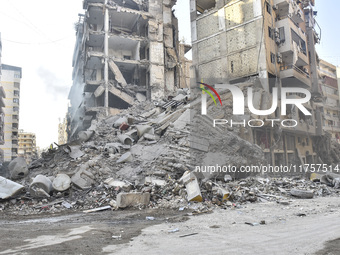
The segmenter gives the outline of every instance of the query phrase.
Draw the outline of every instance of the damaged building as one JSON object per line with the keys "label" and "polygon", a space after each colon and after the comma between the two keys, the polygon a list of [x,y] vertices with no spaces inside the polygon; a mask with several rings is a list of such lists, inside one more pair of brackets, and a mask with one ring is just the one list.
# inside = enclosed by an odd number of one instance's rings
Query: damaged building
{"label": "damaged building", "polygon": [[[283,120],[288,119],[296,121],[297,127],[274,127],[270,125],[259,128],[252,128],[252,136],[247,140],[260,146],[264,151],[268,162],[275,165],[314,163],[319,160],[313,140],[322,134],[321,111],[315,102],[322,102],[322,93],[318,80],[317,57],[315,46],[320,40],[321,31],[315,19],[316,12],[313,11],[314,1],[310,0],[297,1],[291,0],[190,0],[194,80],[195,84],[203,80],[208,84],[235,84],[248,80],[256,80],[249,86],[254,86],[253,101],[256,109],[269,109],[272,104],[271,100],[273,88],[279,89],[293,87],[308,89],[312,95],[312,99],[303,105],[312,115],[304,115],[297,107],[287,106],[287,115],[281,115],[281,106],[269,117]],[[290,93],[287,99],[302,99],[304,95]],[[253,119],[260,119],[264,117],[252,114]]]}
{"label": "damaged building", "polygon": [[173,0],[164,0],[160,1],[152,0],[83,0],[85,15],[79,14],[79,21],[75,24],[76,34],[76,41],[73,59],[73,84],[69,93],[70,106],[68,112],[68,136],[71,140],[79,131],[87,129],[98,113],[109,115],[115,115],[132,105],[135,100],[141,101],[154,99],[174,95],[177,88],[188,86],[189,76],[188,62],[183,55],[190,50],[190,46],[180,44],[178,37],[178,19],[174,16],[172,8],[177,2]]}

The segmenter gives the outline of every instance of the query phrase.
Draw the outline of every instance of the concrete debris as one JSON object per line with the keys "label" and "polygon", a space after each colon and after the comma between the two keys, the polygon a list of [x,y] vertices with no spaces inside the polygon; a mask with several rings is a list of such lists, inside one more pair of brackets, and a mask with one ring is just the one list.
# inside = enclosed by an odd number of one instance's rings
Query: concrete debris
{"label": "concrete debris", "polygon": [[296,189],[292,189],[290,192],[292,196],[293,196],[306,199],[310,199],[314,197],[314,193],[313,191],[301,190]]}
{"label": "concrete debris", "polygon": [[19,157],[17,157],[9,163],[8,168],[8,169],[10,173],[10,177],[13,181],[14,180],[20,179],[28,175],[28,169],[25,158]]}
{"label": "concrete debris", "polygon": [[119,193],[117,197],[117,206],[120,208],[132,207],[139,206],[146,206],[149,204],[150,200],[150,193],[143,193],[137,192],[139,193]]}
{"label": "concrete debris", "polygon": [[52,185],[54,189],[54,190],[62,192],[69,189],[71,184],[71,179],[68,175],[64,174],[58,174],[56,178],[53,180]]}
{"label": "concrete debris", "polygon": [[72,176],[71,180],[74,185],[83,190],[85,190],[91,188],[93,181],[94,177],[92,173],[85,170],[81,170]]}
{"label": "concrete debris", "polygon": [[43,175],[37,175],[33,180],[29,187],[29,191],[32,197],[50,197],[50,194],[53,190],[53,188],[51,180],[47,177]]}
{"label": "concrete debris", "polygon": [[81,157],[85,154],[79,149],[81,147],[79,146],[69,146],[70,149],[70,153],[69,154],[71,158],[76,159]]}
{"label": "concrete debris", "polygon": [[132,156],[131,152],[128,152],[124,154],[117,160],[117,163],[121,163],[130,162],[133,160],[132,157]]}
{"label": "concrete debris", "polygon": [[[0,183],[1,200],[17,196],[15,202],[2,201],[4,210],[14,209],[20,214],[35,214],[43,210],[54,212],[66,210],[79,210],[89,212],[110,208],[116,210],[129,207],[168,208],[174,209],[193,210],[192,214],[207,212],[218,206],[224,208],[233,208],[245,203],[276,201],[279,206],[289,205],[293,197],[311,198],[339,194],[339,175],[328,174],[305,176],[282,176],[262,173],[254,174],[240,174],[240,166],[268,165],[262,148],[248,141],[254,138],[252,131],[236,127],[232,129],[222,126],[211,129],[212,119],[201,115],[201,98],[193,98],[188,90],[180,89],[176,97],[152,102],[139,99],[126,110],[122,110],[116,116],[103,117],[105,113],[92,122],[89,130],[79,132],[76,140],[43,153],[41,158],[31,163],[26,174],[16,174],[23,177],[20,184],[1,178]],[[203,171],[205,166],[232,166],[238,171]],[[222,105],[226,110],[213,118],[226,118],[231,106],[226,103]],[[20,191],[26,188],[31,195],[20,195]],[[224,100],[229,97],[229,93],[220,93]],[[215,107],[208,101],[208,107]],[[45,176],[54,177],[52,181]]]}
{"label": "concrete debris", "polygon": [[25,187],[17,183],[0,176],[0,199],[7,199],[12,197],[16,195],[22,191]]}
{"label": "concrete debris", "polygon": [[91,138],[94,133],[93,131],[80,131],[78,134],[78,138],[80,142],[86,142]]}

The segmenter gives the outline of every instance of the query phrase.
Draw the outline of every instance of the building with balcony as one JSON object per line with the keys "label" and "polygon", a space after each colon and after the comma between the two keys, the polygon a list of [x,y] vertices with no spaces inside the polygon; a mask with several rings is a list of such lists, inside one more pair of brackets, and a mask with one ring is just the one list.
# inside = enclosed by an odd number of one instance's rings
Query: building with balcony
{"label": "building with balcony", "polygon": [[[295,127],[267,128],[253,129],[252,141],[262,147],[269,162],[274,165],[295,163],[299,164],[315,162],[317,158],[313,138],[322,134],[322,128],[320,128],[321,116],[314,101],[321,100],[321,91],[318,83],[317,56],[314,45],[320,41],[320,31],[315,19],[314,0],[190,0],[193,57],[194,83],[203,81],[208,84],[233,84],[250,79],[254,80],[268,96],[260,98],[259,107],[263,107],[265,98],[270,98],[274,87],[278,89],[295,87],[307,89],[312,93],[312,100],[303,105],[312,115],[305,115],[296,107],[287,106],[287,115],[283,116],[279,114],[281,106],[271,117],[277,119],[292,119],[299,124]],[[302,98],[305,96],[295,93],[290,93],[287,98]]]}
{"label": "building with balcony", "polygon": [[79,19],[76,25],[76,41],[73,59],[73,84],[69,93],[70,106],[68,112],[69,138],[74,137],[78,131],[87,129],[97,114],[114,115],[127,108],[134,103],[136,94],[140,94],[138,98],[145,98],[149,100],[174,94],[177,88],[184,87],[187,79],[180,79],[183,67],[181,63],[183,58],[180,54],[180,49],[184,55],[191,48],[187,47],[180,48],[178,33],[178,21],[171,10],[176,1],[172,0],[149,0],[145,1],[125,0],[83,0],[83,6],[85,14],[79,14]]}
{"label": "building with balcony", "polygon": [[[0,145],[2,145],[5,143],[4,132],[5,118],[4,120],[5,114],[4,109],[5,105],[4,103],[4,99],[6,96],[5,92],[2,85],[1,85],[0,86]],[[0,84],[1,84],[1,72],[2,65],[1,64],[2,49],[1,32],[0,34]],[[4,153],[2,149],[0,149],[0,163],[3,163],[4,161]]]}
{"label": "building with balcony", "polygon": [[322,123],[323,131],[331,134],[333,140],[335,140],[340,144],[340,113],[339,94],[339,90],[337,76],[337,68],[332,64],[321,59],[318,66],[319,76],[319,85],[321,88],[323,99],[322,103],[318,103],[322,114]]}
{"label": "building with balcony", "polygon": [[18,139],[18,156],[21,157],[25,158],[27,164],[29,164],[34,160],[38,158],[37,150],[36,145],[36,136],[34,133],[24,132],[23,130],[19,130]]}
{"label": "building with balcony", "polygon": [[1,86],[2,86],[5,93],[5,97],[3,100],[4,105],[3,109],[4,115],[4,144],[0,146],[4,153],[4,161],[10,161],[18,156],[18,139],[19,117],[20,93],[20,84],[22,76],[22,69],[19,67],[8,65],[2,64]]}

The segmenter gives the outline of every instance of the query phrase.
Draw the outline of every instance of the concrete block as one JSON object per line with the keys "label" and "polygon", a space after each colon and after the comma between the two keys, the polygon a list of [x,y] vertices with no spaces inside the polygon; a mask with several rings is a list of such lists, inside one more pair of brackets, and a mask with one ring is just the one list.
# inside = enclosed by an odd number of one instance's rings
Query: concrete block
{"label": "concrete block", "polygon": [[109,178],[105,180],[104,183],[110,186],[115,187],[119,187],[121,188],[125,186],[126,184],[125,182],[116,180],[113,178]]}
{"label": "concrete block", "polygon": [[43,175],[37,175],[33,180],[31,184],[30,183],[29,191],[32,197],[48,197],[51,195],[49,195],[53,190],[53,188],[51,180],[47,177]]}
{"label": "concrete block", "polygon": [[196,177],[193,173],[187,172],[186,171],[180,180],[180,182],[186,185],[187,197],[188,201],[195,201],[202,202],[202,197],[198,182],[197,178]]}
{"label": "concrete block", "polygon": [[313,198],[314,194],[314,192],[312,191],[300,190],[296,189],[292,189],[290,192],[292,196],[293,196],[305,199],[309,199]]}
{"label": "concrete block", "polygon": [[85,170],[81,170],[77,172],[77,173],[73,175],[71,179],[72,183],[78,187],[79,188],[84,190],[87,189],[91,188],[93,182],[94,176],[89,172]]}
{"label": "concrete block", "polygon": [[25,159],[21,157],[18,157],[10,162],[8,166],[8,167],[10,174],[10,178],[14,180],[22,178],[28,175],[28,169],[27,164]]}
{"label": "concrete block", "polygon": [[68,175],[64,174],[58,174],[56,178],[53,181],[52,185],[55,190],[61,192],[66,190],[70,188],[71,180],[71,179]]}
{"label": "concrete block", "polygon": [[6,199],[16,195],[24,189],[24,186],[0,176],[0,199]]}
{"label": "concrete block", "polygon": [[150,176],[146,177],[145,178],[145,182],[143,183],[148,184],[152,184],[157,186],[161,186],[161,187],[166,185],[166,181],[165,180],[161,180],[153,177],[148,177]]}
{"label": "concrete block", "polygon": [[140,193],[119,193],[117,197],[117,205],[119,208],[123,208],[141,205],[147,206],[149,204],[150,200],[150,193],[142,193],[138,192]]}
{"label": "concrete block", "polygon": [[80,131],[78,134],[78,138],[80,142],[86,142],[93,136],[94,132],[92,131]]}
{"label": "concrete block", "polygon": [[132,154],[129,152],[128,152],[124,154],[117,160],[117,163],[131,162],[133,159]]}

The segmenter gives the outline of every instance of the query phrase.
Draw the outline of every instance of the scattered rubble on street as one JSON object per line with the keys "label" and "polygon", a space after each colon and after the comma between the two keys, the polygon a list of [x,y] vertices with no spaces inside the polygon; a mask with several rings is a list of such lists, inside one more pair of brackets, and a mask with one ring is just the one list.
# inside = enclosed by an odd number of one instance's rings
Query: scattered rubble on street
{"label": "scattered rubble on street", "polygon": [[[210,159],[212,154],[217,154],[219,160],[236,166],[266,162],[261,148],[241,138],[240,133],[245,137],[248,130],[233,130],[221,127],[214,129],[215,134],[205,132],[204,124],[197,126],[193,117],[199,109],[198,99],[190,99],[189,90],[180,89],[176,98],[161,102],[140,102],[116,116],[105,117],[97,116],[88,130],[79,132],[78,139],[66,144],[60,145],[43,153],[41,158],[33,162],[27,167],[18,158],[10,164],[10,175],[13,181],[0,177],[0,210],[22,215],[71,210],[78,210],[89,212],[111,209],[117,210],[129,207],[142,208],[158,208],[187,209],[199,202],[199,211],[211,210],[216,206],[231,208],[243,203],[273,201],[284,204],[293,196],[300,198],[311,198],[320,196],[339,195],[339,186],[340,174],[311,175],[310,180],[302,176],[268,176],[264,174],[241,176],[223,173],[201,173],[193,171],[195,164]],[[222,97],[231,96],[226,92],[221,92]],[[179,103],[170,104],[178,97]],[[218,136],[219,140],[212,139],[213,135]],[[202,116],[198,116],[202,123]]]}

